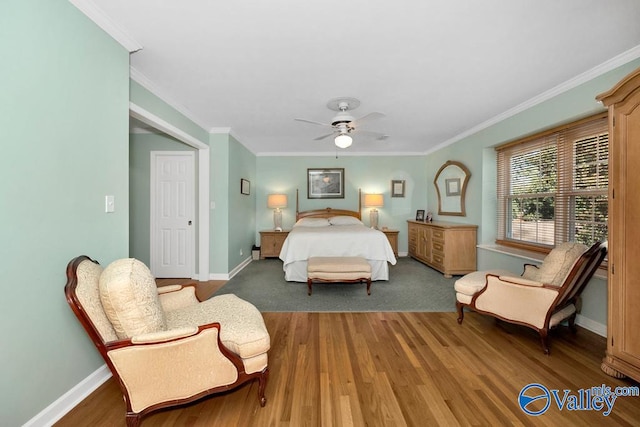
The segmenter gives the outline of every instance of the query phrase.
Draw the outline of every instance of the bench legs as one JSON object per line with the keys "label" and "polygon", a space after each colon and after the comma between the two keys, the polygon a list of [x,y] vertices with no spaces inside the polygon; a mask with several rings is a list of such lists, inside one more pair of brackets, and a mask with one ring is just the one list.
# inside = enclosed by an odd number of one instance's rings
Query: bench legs
{"label": "bench legs", "polygon": [[328,280],[315,278],[315,279],[308,278],[307,281],[308,293],[309,297],[312,293],[312,285],[314,279],[318,282],[337,283],[361,283],[366,282],[367,286],[366,285],[367,295],[372,295],[370,290],[371,286],[371,278],[369,277],[367,278],[363,278],[352,280],[334,280],[336,279]]}

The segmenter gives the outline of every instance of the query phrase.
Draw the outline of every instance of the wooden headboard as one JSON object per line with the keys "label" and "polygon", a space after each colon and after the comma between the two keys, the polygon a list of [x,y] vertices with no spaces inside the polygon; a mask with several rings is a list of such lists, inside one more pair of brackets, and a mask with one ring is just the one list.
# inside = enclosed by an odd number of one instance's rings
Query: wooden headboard
{"label": "wooden headboard", "polygon": [[322,209],[303,211],[299,211],[299,199],[298,188],[296,191],[296,221],[302,218],[329,218],[335,216],[351,216],[361,220],[361,189],[358,190],[358,211],[354,211],[341,209],[334,209],[329,207]]}

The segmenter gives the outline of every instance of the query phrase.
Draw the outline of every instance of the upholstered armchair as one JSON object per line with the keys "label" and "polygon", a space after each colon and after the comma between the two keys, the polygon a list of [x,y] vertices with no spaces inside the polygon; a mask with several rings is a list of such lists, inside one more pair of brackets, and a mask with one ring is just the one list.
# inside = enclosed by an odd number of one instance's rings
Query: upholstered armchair
{"label": "upholstered armchair", "polygon": [[194,286],[171,285],[158,288],[150,271],[142,262],[134,259],[116,260],[104,269],[96,262],[85,256],[81,256],[68,263],[65,291],[67,301],[120,385],[126,406],[127,426],[138,426],[142,416],[157,409],[191,402],[213,393],[228,391],[248,381],[258,380],[258,396],[260,405],[267,403],[264,394],[268,372],[267,355],[270,345],[270,338],[260,312],[251,304],[232,295],[217,296],[201,302],[196,299]]}
{"label": "upholstered armchair", "polygon": [[544,353],[549,355],[548,331],[567,319],[570,329],[575,332],[575,319],[577,312],[578,298],[606,256],[607,250],[607,243],[596,243],[590,248],[578,243],[569,242],[559,245],[550,252],[539,267],[531,264],[526,264],[523,274],[519,276],[506,270],[493,270],[470,273],[455,282],[458,323],[462,325],[465,306],[480,313],[490,315],[505,321],[529,327],[539,332]]}

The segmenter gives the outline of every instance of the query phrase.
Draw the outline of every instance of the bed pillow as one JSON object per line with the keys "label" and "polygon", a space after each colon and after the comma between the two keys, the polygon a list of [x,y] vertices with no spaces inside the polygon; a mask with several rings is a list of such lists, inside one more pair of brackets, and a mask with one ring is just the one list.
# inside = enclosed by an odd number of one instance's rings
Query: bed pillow
{"label": "bed pillow", "polygon": [[363,225],[363,223],[358,219],[354,217],[350,216],[335,216],[330,218],[329,219],[329,223],[332,225]]}
{"label": "bed pillow", "polygon": [[327,218],[302,218],[296,222],[294,226],[295,227],[301,226],[304,227],[322,227],[329,226],[330,224]]}

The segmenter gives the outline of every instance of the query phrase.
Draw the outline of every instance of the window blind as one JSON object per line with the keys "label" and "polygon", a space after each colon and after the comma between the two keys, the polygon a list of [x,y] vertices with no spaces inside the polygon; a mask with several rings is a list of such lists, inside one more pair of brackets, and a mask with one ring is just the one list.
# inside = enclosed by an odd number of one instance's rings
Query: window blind
{"label": "window blind", "polygon": [[498,243],[545,251],[564,241],[578,241],[588,245],[607,238],[608,200],[608,126],[606,113],[595,116],[497,147]]}

